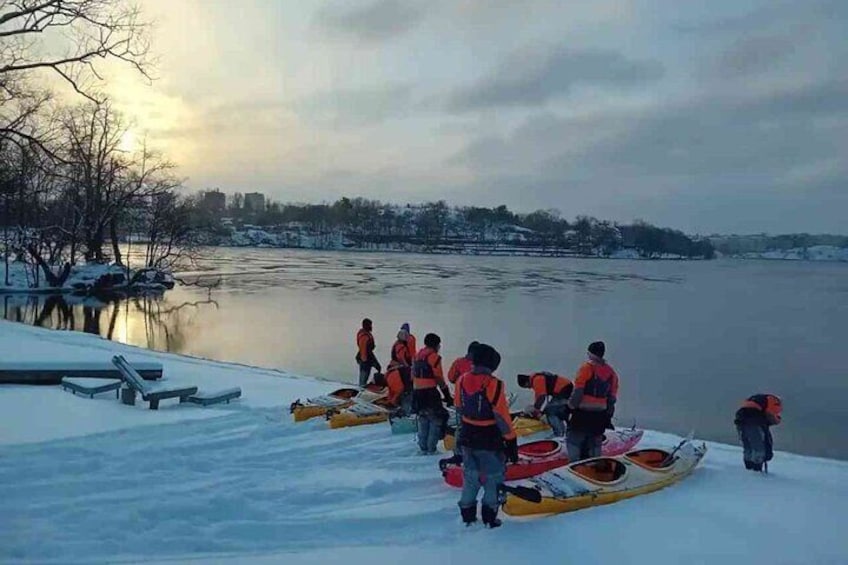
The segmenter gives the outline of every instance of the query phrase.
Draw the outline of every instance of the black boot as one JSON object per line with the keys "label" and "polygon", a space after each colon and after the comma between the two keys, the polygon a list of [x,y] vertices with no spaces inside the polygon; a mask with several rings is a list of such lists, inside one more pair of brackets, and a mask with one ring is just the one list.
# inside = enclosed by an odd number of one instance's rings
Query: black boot
{"label": "black boot", "polygon": [[491,508],[483,504],[482,509],[482,520],[484,524],[490,528],[496,528],[501,526],[502,522],[497,518],[498,510],[497,508]]}
{"label": "black boot", "polygon": [[462,519],[466,526],[469,526],[477,521],[477,505],[465,508],[461,507],[460,508]]}
{"label": "black boot", "polygon": [[751,470],[753,469],[752,465],[753,465],[750,461],[746,460],[744,460],[745,467],[747,470]]}

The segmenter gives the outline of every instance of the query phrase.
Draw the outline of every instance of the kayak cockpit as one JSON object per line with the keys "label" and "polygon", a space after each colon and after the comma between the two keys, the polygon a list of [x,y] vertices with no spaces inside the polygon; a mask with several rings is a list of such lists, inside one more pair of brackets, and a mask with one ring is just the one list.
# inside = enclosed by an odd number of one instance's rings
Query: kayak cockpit
{"label": "kayak cockpit", "polygon": [[581,478],[595,483],[608,485],[613,484],[623,479],[626,473],[626,466],[621,462],[612,458],[597,458],[581,462],[575,463],[569,467],[569,470]]}
{"label": "kayak cockpit", "polygon": [[562,447],[561,443],[553,440],[542,440],[532,442],[519,446],[519,454],[526,456],[535,458],[552,456],[561,451]]}
{"label": "kayak cockpit", "polygon": [[630,461],[645,468],[655,471],[662,471],[671,468],[674,462],[674,458],[670,456],[669,452],[659,449],[643,449],[632,451],[625,454],[625,457]]}

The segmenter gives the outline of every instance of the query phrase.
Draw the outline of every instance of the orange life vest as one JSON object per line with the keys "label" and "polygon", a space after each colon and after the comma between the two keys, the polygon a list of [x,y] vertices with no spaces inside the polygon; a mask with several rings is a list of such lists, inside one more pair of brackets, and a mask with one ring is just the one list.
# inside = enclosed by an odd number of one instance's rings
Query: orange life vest
{"label": "orange life vest", "polygon": [[574,388],[572,382],[567,378],[547,372],[540,372],[532,375],[530,379],[532,388],[537,398],[541,396],[550,396],[554,398],[568,398]]}
{"label": "orange life vest", "polygon": [[782,417],[782,402],[780,398],[775,395],[769,394],[758,394],[750,397],[743,402],[740,408],[750,408],[764,413],[772,424],[780,424]]}
{"label": "orange life vest", "polygon": [[375,344],[373,336],[368,330],[362,328],[358,330],[356,338],[358,350],[357,355],[357,360],[361,363],[367,362],[372,355],[375,348]]}
{"label": "orange life vest", "polygon": [[444,379],[441,366],[441,358],[436,351],[428,347],[424,347],[418,352],[412,366],[413,388],[417,390],[422,389],[436,388],[438,386],[444,386]]}
{"label": "orange life vest", "polygon": [[447,377],[450,383],[455,384],[460,376],[471,371],[473,368],[473,362],[466,357],[460,357],[453,362],[448,372]]}
{"label": "orange life vest", "polygon": [[392,347],[391,355],[391,359],[403,365],[411,366],[413,361],[413,354],[409,347],[407,341],[397,340]]}
{"label": "orange life vest", "polygon": [[574,391],[582,390],[579,406],[574,407],[581,410],[596,411],[603,411],[608,409],[610,398],[614,403],[618,393],[618,376],[609,364],[601,364],[586,362],[581,366],[574,384]]}

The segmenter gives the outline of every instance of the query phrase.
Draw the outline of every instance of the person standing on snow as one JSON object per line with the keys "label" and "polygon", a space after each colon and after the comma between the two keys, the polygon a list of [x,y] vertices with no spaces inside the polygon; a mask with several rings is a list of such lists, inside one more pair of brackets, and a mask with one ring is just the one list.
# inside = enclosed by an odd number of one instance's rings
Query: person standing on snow
{"label": "person standing on snow", "polygon": [[570,379],[548,372],[538,372],[531,375],[521,374],[517,376],[518,385],[523,388],[529,388],[533,390],[535,395],[535,402],[527,412],[536,419],[545,414],[547,420],[553,431],[555,437],[565,437],[565,424],[571,413],[568,402],[574,387]]}
{"label": "person standing on snow", "polygon": [[566,447],[571,462],[600,456],[604,430],[611,425],[611,420],[614,414],[619,385],[618,375],[604,359],[605,345],[601,340],[588,345],[588,359],[579,369],[568,404],[572,412],[566,432]]}
{"label": "person standing on snow", "polygon": [[770,430],[770,426],[780,424],[782,417],[782,401],[778,396],[770,394],[757,394],[748,398],[736,412],[734,422],[740,439],[743,445],[743,460],[746,469],[760,472],[764,470],[764,465],[773,458],[773,440]]}
{"label": "person standing on snow", "polygon": [[414,357],[416,352],[409,347],[409,333],[405,330],[401,329],[398,333],[396,342],[393,344],[391,352],[391,359],[395,364],[404,384],[405,389],[404,394],[409,397],[403,404],[411,407],[412,386],[411,369]]}
{"label": "person standing on snow", "polygon": [[406,340],[408,348],[410,352],[411,356],[415,356],[418,350],[416,337],[411,333],[410,325],[408,322],[402,324],[400,330],[406,332],[407,336]]}
{"label": "person standing on snow", "polygon": [[[473,370],[473,355],[474,349],[480,344],[476,341],[472,341],[468,346],[466,355],[458,358],[454,360],[449,369],[447,377],[450,384],[455,385],[459,378],[464,374]],[[461,432],[462,422],[460,415],[457,412],[456,416],[454,436],[454,457],[444,460],[451,463],[460,464],[462,461],[461,450],[459,446],[459,440]]]}
{"label": "person standing on snow", "polygon": [[374,353],[375,347],[375,341],[372,333],[373,325],[371,319],[365,318],[362,322],[362,326],[358,331],[356,336],[357,348],[357,353],[355,358],[359,367],[359,387],[365,387],[368,383],[370,373],[372,368],[376,368],[377,372],[381,372],[381,366]]}
{"label": "person standing on snow", "polygon": [[472,370],[463,374],[456,383],[454,401],[463,424],[463,431],[458,441],[462,452],[464,480],[459,506],[463,522],[468,526],[477,520],[477,495],[480,489],[480,478],[484,476],[481,514],[483,523],[491,529],[500,526],[501,522],[497,517],[499,505],[499,488],[505,477],[505,459],[515,464],[518,460],[517,439],[506,398],[505,384],[493,374],[501,360],[499,353],[490,345],[481,344],[474,348]]}
{"label": "person standing on snow", "polygon": [[413,411],[417,414],[418,438],[419,448],[423,454],[435,454],[438,441],[443,437],[447,425],[448,413],[443,404],[443,397],[446,404],[451,405],[453,401],[443,375],[441,359],[439,353],[441,342],[440,336],[429,332],[424,339],[425,346],[417,354],[412,366],[413,388]]}

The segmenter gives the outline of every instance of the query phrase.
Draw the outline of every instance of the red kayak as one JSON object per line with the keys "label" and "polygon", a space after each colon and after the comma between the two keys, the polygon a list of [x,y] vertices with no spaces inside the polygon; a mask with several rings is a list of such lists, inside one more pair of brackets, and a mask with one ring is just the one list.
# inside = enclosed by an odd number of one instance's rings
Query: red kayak
{"label": "red kayak", "polygon": [[[528,478],[558,467],[567,465],[569,461],[563,439],[548,439],[530,442],[519,446],[519,460],[516,464],[508,463],[506,467],[505,481],[511,481]],[[644,430],[628,429],[607,431],[602,447],[602,456],[616,456],[631,450],[638,444],[642,437]],[[446,483],[454,487],[460,488],[463,484],[463,466],[444,460],[442,473]]]}

